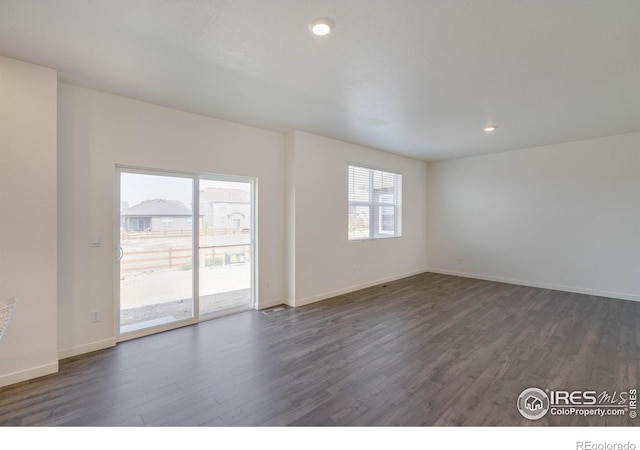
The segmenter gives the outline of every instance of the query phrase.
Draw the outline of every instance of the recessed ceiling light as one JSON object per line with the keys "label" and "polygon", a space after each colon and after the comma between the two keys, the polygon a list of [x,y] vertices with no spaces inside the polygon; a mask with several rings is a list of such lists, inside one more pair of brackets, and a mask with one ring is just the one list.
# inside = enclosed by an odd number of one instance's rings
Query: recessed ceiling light
{"label": "recessed ceiling light", "polygon": [[331,19],[327,18],[318,18],[309,23],[309,30],[314,34],[318,36],[325,36],[329,34],[333,29],[335,25]]}
{"label": "recessed ceiling light", "polygon": [[487,126],[489,127],[485,127],[484,130],[486,132],[491,132],[495,131],[497,127],[495,126]]}

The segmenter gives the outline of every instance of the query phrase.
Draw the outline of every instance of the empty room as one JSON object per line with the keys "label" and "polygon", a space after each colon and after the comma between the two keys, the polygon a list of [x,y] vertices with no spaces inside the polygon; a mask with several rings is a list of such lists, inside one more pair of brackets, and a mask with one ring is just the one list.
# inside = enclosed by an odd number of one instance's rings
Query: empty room
{"label": "empty room", "polygon": [[1,0],[0,13],[0,424],[8,428],[48,427],[391,428],[517,427],[522,430],[589,427],[615,429],[619,436],[638,422],[636,395],[640,377],[640,81],[640,1],[570,1],[168,0]]}

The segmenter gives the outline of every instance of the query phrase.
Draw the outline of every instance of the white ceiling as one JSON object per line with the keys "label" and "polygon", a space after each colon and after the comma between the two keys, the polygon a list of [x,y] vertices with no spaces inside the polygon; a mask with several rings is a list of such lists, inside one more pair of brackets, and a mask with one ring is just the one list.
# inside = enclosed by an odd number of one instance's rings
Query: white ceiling
{"label": "white ceiling", "polygon": [[[425,160],[444,159],[640,131],[640,0],[324,0],[0,0],[0,54],[55,68],[61,81],[193,112],[280,131],[298,129]],[[335,33],[320,39],[308,33],[307,22],[325,15],[336,21]],[[497,124],[498,130],[490,135],[481,131],[486,124]]]}

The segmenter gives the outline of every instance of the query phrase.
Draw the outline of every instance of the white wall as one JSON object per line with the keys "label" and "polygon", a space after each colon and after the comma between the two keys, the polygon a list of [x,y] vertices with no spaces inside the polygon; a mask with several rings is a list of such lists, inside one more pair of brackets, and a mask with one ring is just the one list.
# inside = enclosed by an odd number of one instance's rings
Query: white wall
{"label": "white wall", "polygon": [[0,344],[0,387],[58,371],[57,349],[56,260],[56,119],[57,71],[0,56],[0,205],[2,212],[0,216],[0,296],[20,298]]}
{"label": "white wall", "polygon": [[[284,196],[284,134],[205,117],[68,85],[59,84],[59,211],[59,340],[60,356],[65,357],[113,345],[115,337],[114,259],[115,181],[115,164],[148,168],[233,175],[258,178],[258,215],[258,299],[260,308],[283,302]],[[90,235],[102,235],[102,247],[90,248]],[[92,310],[101,310],[102,322],[91,323]]]}
{"label": "white wall", "polygon": [[640,300],[640,133],[617,136],[432,163],[428,163],[428,224],[427,228],[430,270],[440,272],[626,299]]}
{"label": "white wall", "polygon": [[[287,135],[287,194],[289,231],[288,236],[287,269],[291,275],[287,285],[287,301],[290,305],[299,306],[364,287],[426,271],[426,265],[426,163],[303,132],[297,131]],[[401,238],[383,239],[349,243],[347,238],[348,222],[348,174],[347,167],[349,162],[357,163],[403,173],[403,234]]]}

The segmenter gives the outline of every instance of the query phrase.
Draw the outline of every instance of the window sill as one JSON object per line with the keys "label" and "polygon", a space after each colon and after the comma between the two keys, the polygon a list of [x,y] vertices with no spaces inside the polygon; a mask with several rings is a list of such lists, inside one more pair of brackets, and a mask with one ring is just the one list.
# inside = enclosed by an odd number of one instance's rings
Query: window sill
{"label": "window sill", "polygon": [[349,243],[358,243],[372,241],[386,240],[393,239],[397,239],[402,238],[401,234],[400,236],[376,237],[372,238],[351,239],[347,239]]}

